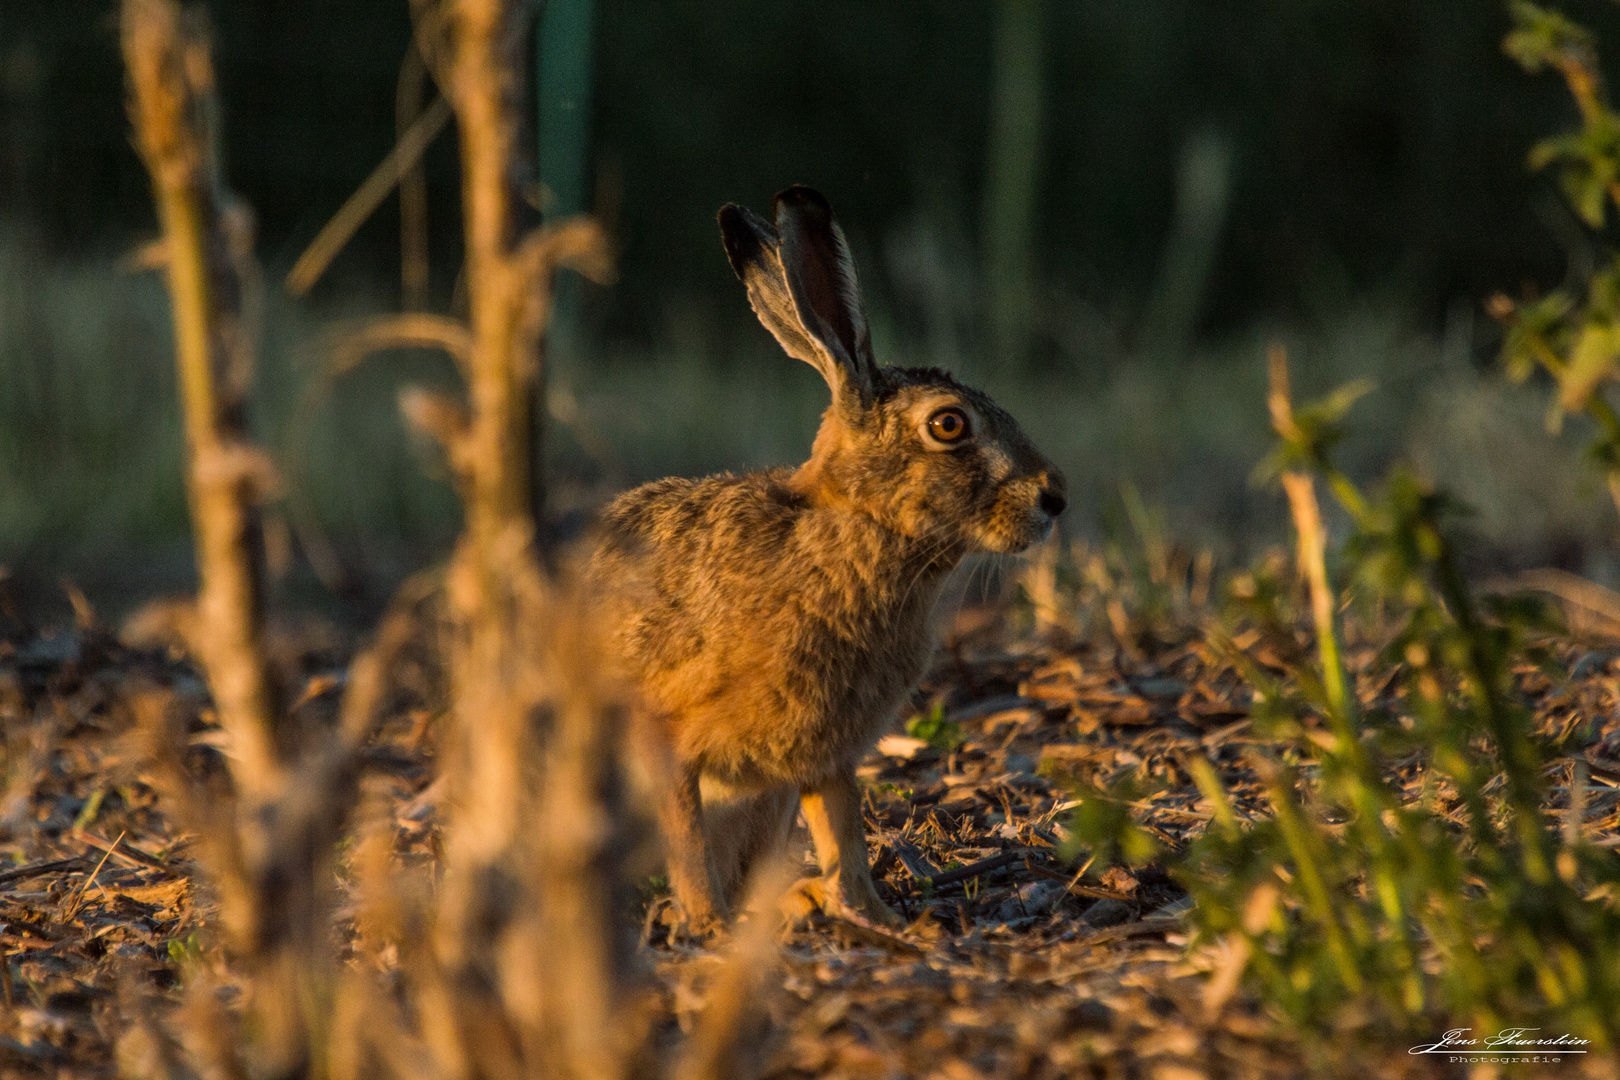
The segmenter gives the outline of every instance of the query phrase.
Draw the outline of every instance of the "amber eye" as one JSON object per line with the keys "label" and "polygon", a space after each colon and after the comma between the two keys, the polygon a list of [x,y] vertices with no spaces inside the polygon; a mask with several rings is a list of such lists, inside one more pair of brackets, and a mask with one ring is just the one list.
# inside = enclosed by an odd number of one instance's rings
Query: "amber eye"
{"label": "amber eye", "polygon": [[927,427],[931,436],[940,442],[949,443],[960,441],[969,434],[969,422],[967,416],[960,408],[948,407],[935,412],[928,420]]}

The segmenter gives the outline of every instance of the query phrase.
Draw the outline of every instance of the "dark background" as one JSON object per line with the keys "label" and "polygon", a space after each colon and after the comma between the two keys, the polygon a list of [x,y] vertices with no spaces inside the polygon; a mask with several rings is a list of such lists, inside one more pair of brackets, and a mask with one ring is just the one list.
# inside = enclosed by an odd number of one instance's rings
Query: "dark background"
{"label": "dark background", "polygon": [[[1069,536],[1137,545],[1144,506],[1165,533],[1235,563],[1286,537],[1287,514],[1250,473],[1268,447],[1263,358],[1271,340],[1288,343],[1302,394],[1367,375],[1381,387],[1355,410],[1341,461],[1362,482],[1407,459],[1471,504],[1483,569],[1555,564],[1620,583],[1613,506],[1580,455],[1581,420],[1553,439],[1541,423],[1548,389],[1510,387],[1494,365],[1498,332],[1481,307],[1492,292],[1533,293],[1587,277],[1606,250],[1568,211],[1553,179],[1527,170],[1528,148],[1578,121],[1556,75],[1527,76],[1500,49],[1511,20],[1502,0],[1044,0],[1031,53],[1041,68],[1027,350],[1012,364],[997,347],[996,253],[987,238],[998,20],[1016,2],[597,0],[585,188],[619,249],[619,281],[582,290],[553,365],[548,457],[558,509],[587,507],[643,479],[803,460],[826,392],[806,367],[785,362],[752,318],[721,253],[713,215],[728,200],[766,209],[773,192],[798,181],[826,191],[852,239],[883,361],[943,363],[992,392],[1070,476]],[[113,0],[0,0],[0,566],[43,596],[66,574],[121,603],[183,588],[190,565],[166,298],[158,274],[132,272],[126,256],[157,234],[146,175],[130,144]],[[255,401],[256,433],[288,477],[283,513],[301,530],[321,529],[375,596],[448,549],[459,519],[441,462],[402,429],[395,404],[401,384],[455,382],[442,356],[393,354],[324,386],[316,376],[338,323],[400,307],[400,205],[390,195],[306,298],[281,291],[281,276],[394,143],[396,85],[410,38],[407,0],[210,1],[229,183],[256,212],[268,292]],[[461,250],[456,140],[447,131],[427,155],[432,309],[456,311]],[[1184,213],[1191,147],[1224,154],[1230,199],[1202,215]],[[1592,30],[1606,61],[1620,55],[1620,4],[1571,0],[1561,8]]]}
{"label": "dark background", "polygon": [[[1043,272],[1128,310],[1146,293],[1170,218],[1176,157],[1188,134],[1213,124],[1236,150],[1232,204],[1199,325],[1211,333],[1305,303],[1323,281],[1353,289],[1393,281],[1436,319],[1450,298],[1557,278],[1563,271],[1550,186],[1525,172],[1526,147],[1574,116],[1556,78],[1527,79],[1499,50],[1507,12],[1498,0],[1230,0],[1052,1],[1044,9],[1045,91],[1038,261]],[[600,0],[592,151],[598,200],[623,246],[621,285],[592,299],[594,322],[609,337],[647,339],[673,298],[734,317],[711,218],[728,199],[761,204],[790,181],[824,188],[856,235],[877,236],[919,202],[958,217],[969,239],[978,236],[994,4]],[[260,214],[262,255],[285,266],[391,145],[395,83],[410,32],[404,0],[215,2],[231,181]],[[68,251],[126,245],[152,230],[146,180],[127,140],[113,12],[106,0],[2,0],[0,17],[0,206]],[[436,286],[447,291],[457,263],[454,141],[443,137],[429,158]],[[397,249],[392,215],[380,213],[344,255],[325,289],[358,277],[390,281]],[[1613,4],[1582,3],[1571,11],[1600,32],[1618,25]]]}

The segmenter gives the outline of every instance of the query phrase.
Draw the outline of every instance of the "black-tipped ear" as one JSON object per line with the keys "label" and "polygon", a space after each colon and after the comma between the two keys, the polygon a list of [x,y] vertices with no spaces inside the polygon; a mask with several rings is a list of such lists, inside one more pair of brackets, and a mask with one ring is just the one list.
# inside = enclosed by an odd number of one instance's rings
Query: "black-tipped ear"
{"label": "black-tipped ear", "polygon": [[719,210],[718,220],[727,257],[737,277],[746,284],[749,268],[760,266],[765,259],[773,259],[778,240],[774,225],[747,208],[736,204],[727,204]]}
{"label": "black-tipped ear", "polygon": [[779,255],[779,242],[775,229],[768,221],[744,207],[728,203],[719,212],[718,219],[728,260],[737,276],[744,283],[755,314],[789,355],[811,364],[834,386],[837,373],[832,368],[831,360],[809,335],[800,320],[787,286]]}
{"label": "black-tipped ear", "polygon": [[795,306],[805,328],[852,375],[865,398],[874,392],[878,378],[862,296],[848,246],[825,198],[812,188],[797,184],[778,194],[775,200],[780,259]]}
{"label": "black-tipped ear", "polygon": [[[829,281],[819,267],[828,257],[818,253],[829,252],[833,267],[847,264],[847,249],[834,223],[830,230],[811,228],[807,240],[795,209],[788,210],[789,227],[794,231],[794,274],[790,275],[784,263],[784,246],[776,226],[744,207],[727,203],[717,215],[729,263],[746,288],[752,306],[763,325],[774,335],[787,353],[816,367],[838,398],[847,388],[868,401],[875,385],[875,371],[852,267],[846,273],[853,300],[853,317],[848,303],[825,304]],[[782,199],[794,192],[807,192],[825,208],[825,200],[809,189],[793,188],[778,197],[778,222],[783,221]],[[801,302],[791,282],[795,276],[810,283],[798,289],[808,298]],[[824,217],[831,223],[830,209]]]}

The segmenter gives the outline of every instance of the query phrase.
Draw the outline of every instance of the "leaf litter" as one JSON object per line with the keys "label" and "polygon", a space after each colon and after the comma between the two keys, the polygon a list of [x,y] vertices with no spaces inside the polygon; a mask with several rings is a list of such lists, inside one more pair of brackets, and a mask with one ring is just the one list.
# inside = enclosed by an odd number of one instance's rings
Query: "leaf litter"
{"label": "leaf litter", "polygon": [[[1213,812],[1180,762],[1201,754],[1216,767],[1240,819],[1269,813],[1262,781],[1245,764],[1244,748],[1255,744],[1244,681],[1190,630],[1169,640],[1019,644],[1001,626],[982,623],[953,647],[916,693],[914,722],[885,738],[861,768],[870,854],[880,894],[911,923],[903,934],[819,914],[787,932],[761,1004],[764,1023],[741,1073],[775,1077],[1151,1077],[1352,1075],[1388,1077],[1462,1075],[1435,1056],[1410,1055],[1376,1031],[1351,1032],[1329,1058],[1244,992],[1210,993],[1219,949],[1190,946],[1189,898],[1160,865],[1110,866],[1067,851],[1067,817],[1080,795],[1101,796],[1129,776],[1147,793],[1129,802],[1128,814],[1166,848],[1178,851],[1203,831]],[[221,963],[206,946],[213,902],[144,772],[129,701],[134,687],[160,685],[197,704],[190,764],[199,775],[226,775],[203,684],[184,660],[82,628],[0,641],[0,715],[5,771],[0,799],[1,1076],[115,1076],[115,1045],[137,1010],[174,1004],[192,965]],[[1547,809],[1550,823],[1565,812],[1577,761],[1583,766],[1586,838],[1602,846],[1620,847],[1620,651],[1592,651],[1570,640],[1556,647],[1562,671],[1526,666],[1515,673],[1544,735],[1564,740]],[[395,805],[396,857],[431,866],[438,850],[431,710],[425,693],[404,693],[371,749],[372,779]],[[641,949],[671,1033],[694,1026],[721,966],[722,943],[687,940],[661,920],[654,886]],[[340,680],[330,634],[307,652],[302,709],[316,713]],[[1360,696],[1370,704],[1391,691],[1368,651],[1352,660]],[[1387,768],[1410,802],[1426,795],[1420,767],[1412,760]],[[1614,1062],[1593,1059],[1567,1066],[1567,1075],[1617,1077]],[[1237,642],[1263,664],[1272,661],[1257,640]],[[431,686],[420,671],[403,683]]]}

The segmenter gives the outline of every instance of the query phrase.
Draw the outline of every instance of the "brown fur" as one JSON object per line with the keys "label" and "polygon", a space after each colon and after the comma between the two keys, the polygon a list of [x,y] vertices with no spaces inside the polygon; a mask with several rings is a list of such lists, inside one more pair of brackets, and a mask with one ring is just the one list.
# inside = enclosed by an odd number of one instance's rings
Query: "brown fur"
{"label": "brown fur", "polygon": [[[722,917],[754,858],[782,842],[800,797],[822,867],[827,900],[872,918],[894,920],[872,890],[854,771],[925,668],[931,649],[929,617],[944,578],[969,551],[1017,552],[1043,537],[1062,506],[1062,477],[995,403],[938,369],[881,369],[873,362],[848,251],[820,196],[799,187],[779,195],[776,227],[733,207],[721,212],[727,247],[763,321],[789,351],[821,369],[834,394],[807,462],[796,469],[658,481],[622,495],[607,508],[594,545],[591,575],[610,590],[623,581],[617,641],[646,706],[650,734],[674,763],[677,779],[661,810],[675,892],[693,918]],[[961,444],[941,445],[925,432],[928,418],[947,405],[965,411],[973,431]]]}

